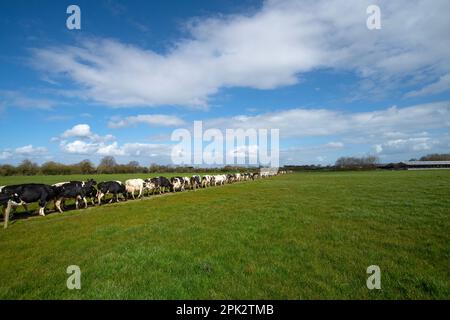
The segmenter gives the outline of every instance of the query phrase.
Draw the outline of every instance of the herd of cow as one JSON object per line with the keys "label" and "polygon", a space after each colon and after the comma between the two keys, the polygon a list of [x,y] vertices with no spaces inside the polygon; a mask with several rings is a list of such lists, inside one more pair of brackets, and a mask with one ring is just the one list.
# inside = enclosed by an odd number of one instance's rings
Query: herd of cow
{"label": "herd of cow", "polygon": [[253,180],[260,178],[265,178],[273,175],[286,173],[284,170],[277,173],[270,172],[226,174],[218,175],[194,175],[190,177],[173,177],[169,179],[162,176],[145,179],[132,179],[126,180],[124,184],[120,181],[107,181],[98,183],[92,179],[85,181],[74,181],[62,182],[51,185],[32,183],[16,185],[0,186],[0,204],[3,208],[4,218],[4,226],[6,229],[11,209],[14,209],[21,205],[28,211],[28,204],[38,202],[39,206],[39,215],[45,216],[45,211],[46,205],[53,200],[55,207],[55,211],[63,212],[65,199],[75,199],[75,205],[77,210],[80,206],[80,201],[87,208],[89,199],[93,205],[101,205],[104,197],[108,194],[112,195],[109,203],[114,201],[118,202],[120,196],[125,200],[130,198],[135,199],[136,197],[140,198],[146,194],[148,195],[157,193],[162,194],[168,192],[177,192],[191,189],[204,188],[242,181]]}

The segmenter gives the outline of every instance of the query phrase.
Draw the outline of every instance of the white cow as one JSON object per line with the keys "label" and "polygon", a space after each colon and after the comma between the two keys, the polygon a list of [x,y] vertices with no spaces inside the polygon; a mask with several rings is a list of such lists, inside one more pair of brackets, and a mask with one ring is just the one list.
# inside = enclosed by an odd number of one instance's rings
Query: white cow
{"label": "white cow", "polygon": [[214,184],[215,186],[220,185],[224,185],[226,181],[226,175],[215,175],[214,178]]}
{"label": "white cow", "polygon": [[135,199],[135,192],[138,191],[139,191],[138,199],[139,198],[141,198],[143,193],[144,188],[146,184],[144,180],[142,179],[130,179],[125,181],[125,185],[126,191],[128,194],[131,194],[133,199]]}

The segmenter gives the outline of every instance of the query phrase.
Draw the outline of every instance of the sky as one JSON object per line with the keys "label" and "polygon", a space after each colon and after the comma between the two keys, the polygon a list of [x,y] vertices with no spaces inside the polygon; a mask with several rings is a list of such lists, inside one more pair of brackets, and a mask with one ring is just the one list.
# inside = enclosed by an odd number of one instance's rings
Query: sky
{"label": "sky", "polygon": [[[119,163],[137,161],[142,165],[171,163],[172,133],[177,128],[192,129],[194,121],[203,121],[204,128],[231,129],[280,129],[280,164],[333,164],[338,157],[375,155],[384,163],[409,160],[431,153],[450,153],[450,36],[450,1],[398,0],[355,0],[181,1],[126,1],[102,0],[90,1],[6,0],[0,2],[0,163],[16,164],[27,158],[40,164],[50,160],[69,164],[90,158],[95,164],[104,156],[114,156]],[[69,30],[66,25],[67,6],[77,4],[81,11],[81,30]],[[380,7],[381,29],[369,29],[366,24],[369,4]]]}

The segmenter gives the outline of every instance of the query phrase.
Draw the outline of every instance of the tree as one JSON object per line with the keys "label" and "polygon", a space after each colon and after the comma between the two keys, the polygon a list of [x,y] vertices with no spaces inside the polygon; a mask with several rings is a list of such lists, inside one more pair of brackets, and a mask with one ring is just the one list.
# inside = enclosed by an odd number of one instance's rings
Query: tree
{"label": "tree", "polygon": [[39,166],[35,163],[34,163],[30,160],[26,159],[25,158],[17,168],[18,173],[24,175],[36,175],[39,171]]}
{"label": "tree", "polygon": [[338,159],[337,160],[335,164],[336,169],[337,168],[344,169],[374,169],[379,162],[379,161],[378,157],[369,155],[369,156],[359,158],[355,157],[342,157]]}
{"label": "tree", "polygon": [[429,154],[420,158],[420,161],[450,161],[450,154]]}
{"label": "tree", "polygon": [[77,164],[75,165],[78,167],[79,171],[79,173],[84,174],[90,174],[95,173],[95,168],[91,161],[87,159],[84,160]]}
{"label": "tree", "polygon": [[117,166],[117,162],[115,161],[114,157],[110,156],[105,156],[100,162],[100,163],[97,168],[98,173],[114,173]]}

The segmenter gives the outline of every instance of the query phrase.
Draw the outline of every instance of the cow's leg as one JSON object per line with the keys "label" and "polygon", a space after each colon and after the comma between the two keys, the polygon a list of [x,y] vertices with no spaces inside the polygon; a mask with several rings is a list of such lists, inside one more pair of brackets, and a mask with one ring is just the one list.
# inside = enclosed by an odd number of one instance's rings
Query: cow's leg
{"label": "cow's leg", "polygon": [[111,203],[112,203],[114,199],[115,193],[113,193],[110,201],[108,202]]}
{"label": "cow's leg", "polygon": [[39,215],[41,216],[45,216],[45,211],[46,201],[44,200],[40,200],[39,203]]}
{"label": "cow's leg", "polygon": [[79,203],[80,197],[78,196],[76,196],[75,201],[76,210],[80,209],[79,208]]}
{"label": "cow's leg", "polygon": [[98,204],[101,205],[101,199],[106,195],[104,193],[100,192],[99,191],[98,198]]}
{"label": "cow's leg", "polygon": [[56,208],[60,213],[63,213],[63,209],[62,211],[61,206],[62,199],[60,198],[56,200],[55,201],[54,203]]}

